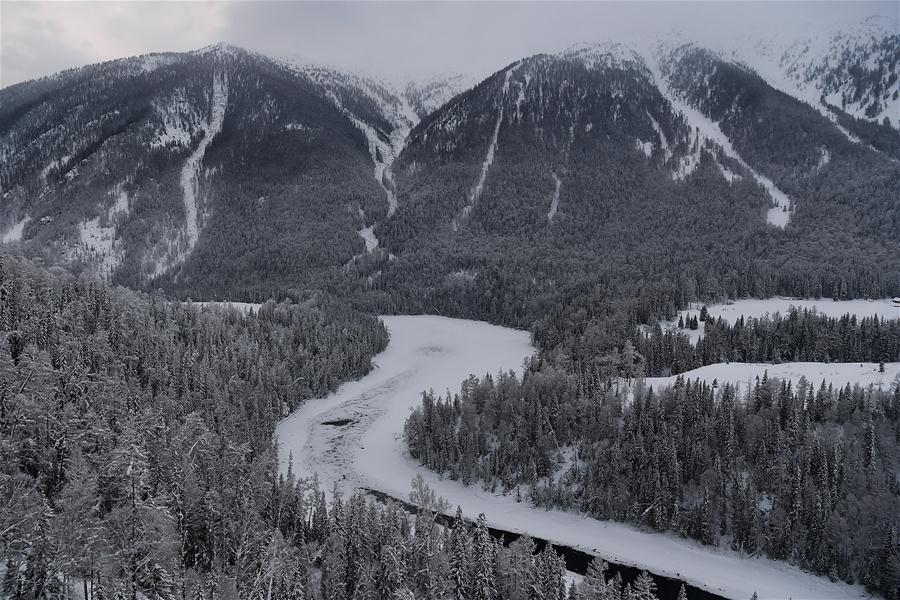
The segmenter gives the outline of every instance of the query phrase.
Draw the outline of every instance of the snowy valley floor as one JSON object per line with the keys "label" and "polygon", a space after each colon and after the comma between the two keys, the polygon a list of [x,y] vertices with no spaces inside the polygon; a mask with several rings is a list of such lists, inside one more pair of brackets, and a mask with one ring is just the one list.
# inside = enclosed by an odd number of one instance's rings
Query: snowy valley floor
{"label": "snowy valley floor", "polygon": [[293,457],[294,473],[317,473],[324,489],[329,490],[336,481],[345,491],[366,487],[402,499],[407,498],[412,478],[421,473],[428,484],[454,507],[459,504],[470,519],[484,512],[490,525],[507,531],[521,532],[594,553],[614,562],[643,568],[662,575],[683,579],[691,584],[729,598],[745,600],[757,591],[759,598],[840,599],[869,597],[861,587],[832,582],[778,562],[756,558],[745,559],[733,552],[714,549],[668,535],[649,533],[618,523],[596,521],[572,512],[539,510],[510,496],[501,496],[438,477],[411,459],[401,437],[404,421],[424,390],[432,389],[441,394],[459,389],[460,382],[470,374],[480,375],[506,370],[519,371],[524,359],[534,351],[527,333],[477,322],[430,316],[395,316],[382,318],[392,335],[388,348],[375,358],[376,368],[360,381],[348,383],[327,398],[310,401],[286,419],[277,428],[282,469],[286,470],[289,457]]}

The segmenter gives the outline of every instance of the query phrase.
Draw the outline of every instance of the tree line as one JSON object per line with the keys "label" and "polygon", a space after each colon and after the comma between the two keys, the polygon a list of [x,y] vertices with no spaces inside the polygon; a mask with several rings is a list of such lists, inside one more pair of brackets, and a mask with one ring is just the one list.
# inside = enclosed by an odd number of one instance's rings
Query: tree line
{"label": "tree line", "polygon": [[809,310],[792,307],[785,315],[778,314],[757,318],[740,316],[733,325],[720,318],[714,320],[701,315],[692,318],[704,324],[702,337],[693,345],[683,333],[687,330],[696,328],[693,324],[686,328],[664,330],[658,323],[644,336],[637,336],[633,346],[643,362],[642,373],[648,376],[665,376],[720,362],[753,362],[774,363],[798,361],[829,362],[871,362],[878,363],[900,361],[900,320],[875,316],[861,318],[848,314],[841,317],[829,317]]}

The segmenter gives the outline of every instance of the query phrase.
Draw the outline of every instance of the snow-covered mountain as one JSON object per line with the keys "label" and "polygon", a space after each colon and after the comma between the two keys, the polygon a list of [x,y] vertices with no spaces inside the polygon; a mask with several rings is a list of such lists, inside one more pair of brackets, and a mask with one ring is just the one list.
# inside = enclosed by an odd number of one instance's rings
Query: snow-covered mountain
{"label": "snow-covered mountain", "polygon": [[433,76],[420,80],[409,81],[404,90],[405,95],[419,117],[423,118],[448,102],[454,97],[478,83],[477,79],[469,75],[456,72],[450,72]]}
{"label": "snow-covered mountain", "polygon": [[[525,240],[540,253],[546,243],[581,269],[627,242],[616,232],[640,222],[643,242],[679,236],[714,237],[703,219],[715,219],[733,240],[747,235],[773,241],[782,229],[797,241],[819,228],[843,227],[842,233],[870,241],[876,254],[891,235],[900,144],[897,95],[900,42],[895,21],[869,20],[855,25],[800,37],[738,40],[728,47],[711,47],[676,34],[637,40],[580,44],[558,53],[523,57],[478,83],[460,74],[446,74],[398,86],[362,74],[265,56],[222,44],[192,52],[156,54],[93,65],[0,90],[0,237],[50,261],[78,261],[117,281],[135,286],[158,285],[185,295],[264,296],[281,287],[359,275],[366,286],[389,286],[446,277],[451,286],[473,284],[497,256],[521,251]],[[555,285],[552,269],[529,285]]]}
{"label": "snow-covered mountain", "polygon": [[0,221],[4,242],[21,242],[53,261],[81,261],[105,275],[136,286],[152,280],[188,282],[195,275],[203,279],[208,269],[198,266],[227,250],[236,270],[244,270],[247,260],[271,266],[270,254],[285,251],[301,260],[282,269],[307,274],[344,264],[367,247],[359,233],[394,210],[389,164],[399,152],[408,131],[420,119],[403,95],[368,79],[319,68],[298,66],[223,44],[190,53],[150,55],[95,65],[7,88],[0,92],[0,181],[3,185]]}
{"label": "snow-covered mountain", "polygon": [[773,86],[813,105],[836,107],[855,117],[880,122],[887,120],[894,129],[900,127],[900,22],[897,18],[869,17],[861,22],[843,23],[822,31],[817,31],[798,38],[779,36],[740,40],[730,52],[733,57],[754,69]]}

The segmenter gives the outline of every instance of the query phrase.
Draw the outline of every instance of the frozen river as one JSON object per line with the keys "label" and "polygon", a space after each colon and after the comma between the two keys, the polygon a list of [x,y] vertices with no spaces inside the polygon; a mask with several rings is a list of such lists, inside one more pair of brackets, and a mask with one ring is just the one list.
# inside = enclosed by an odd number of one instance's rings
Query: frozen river
{"label": "frozen river", "polygon": [[359,381],[347,383],[327,398],[309,401],[278,426],[279,454],[283,470],[292,455],[295,473],[306,475],[318,473],[325,491],[336,482],[347,492],[364,487],[406,500],[413,477],[421,472],[428,484],[454,508],[459,504],[467,517],[474,518],[483,511],[490,526],[507,531],[523,533],[602,556],[611,562],[634,566],[679,579],[724,597],[745,600],[757,591],[759,598],[793,598],[840,599],[868,597],[862,588],[815,577],[783,563],[757,558],[747,559],[729,551],[714,549],[672,536],[646,532],[618,523],[597,521],[572,512],[537,509],[510,496],[497,495],[438,476],[422,467],[409,456],[401,436],[406,417],[420,400],[422,391],[431,389],[440,394],[456,390],[469,374],[481,375],[506,370],[520,371],[524,359],[533,353],[528,333],[478,322],[431,316],[394,316],[382,318],[392,337],[387,349],[375,358],[375,368]]}

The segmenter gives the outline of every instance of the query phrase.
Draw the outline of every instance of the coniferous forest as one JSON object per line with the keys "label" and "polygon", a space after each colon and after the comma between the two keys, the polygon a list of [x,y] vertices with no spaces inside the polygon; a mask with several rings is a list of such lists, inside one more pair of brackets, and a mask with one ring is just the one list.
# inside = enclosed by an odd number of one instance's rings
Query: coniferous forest
{"label": "coniferous forest", "polygon": [[[264,304],[256,313],[170,302],[5,256],[0,261],[0,325],[6,342],[0,360],[0,452],[0,542],[4,598],[69,598],[73,592],[95,600],[126,598],[365,599],[565,599],[568,595],[562,558],[550,549],[537,553],[527,537],[506,548],[489,534],[483,519],[472,525],[459,516],[450,528],[437,524],[436,515],[449,509],[419,482],[410,497],[421,509],[414,518],[396,506],[375,505],[360,492],[345,500],[336,491],[328,502],[314,475],[279,472],[272,437],[275,423],[302,402],[331,392],[341,381],[363,375],[387,342],[386,330],[377,320],[324,295],[301,296]],[[604,576],[599,559],[579,592],[584,599],[655,599],[653,580],[645,575],[630,583]]]}

